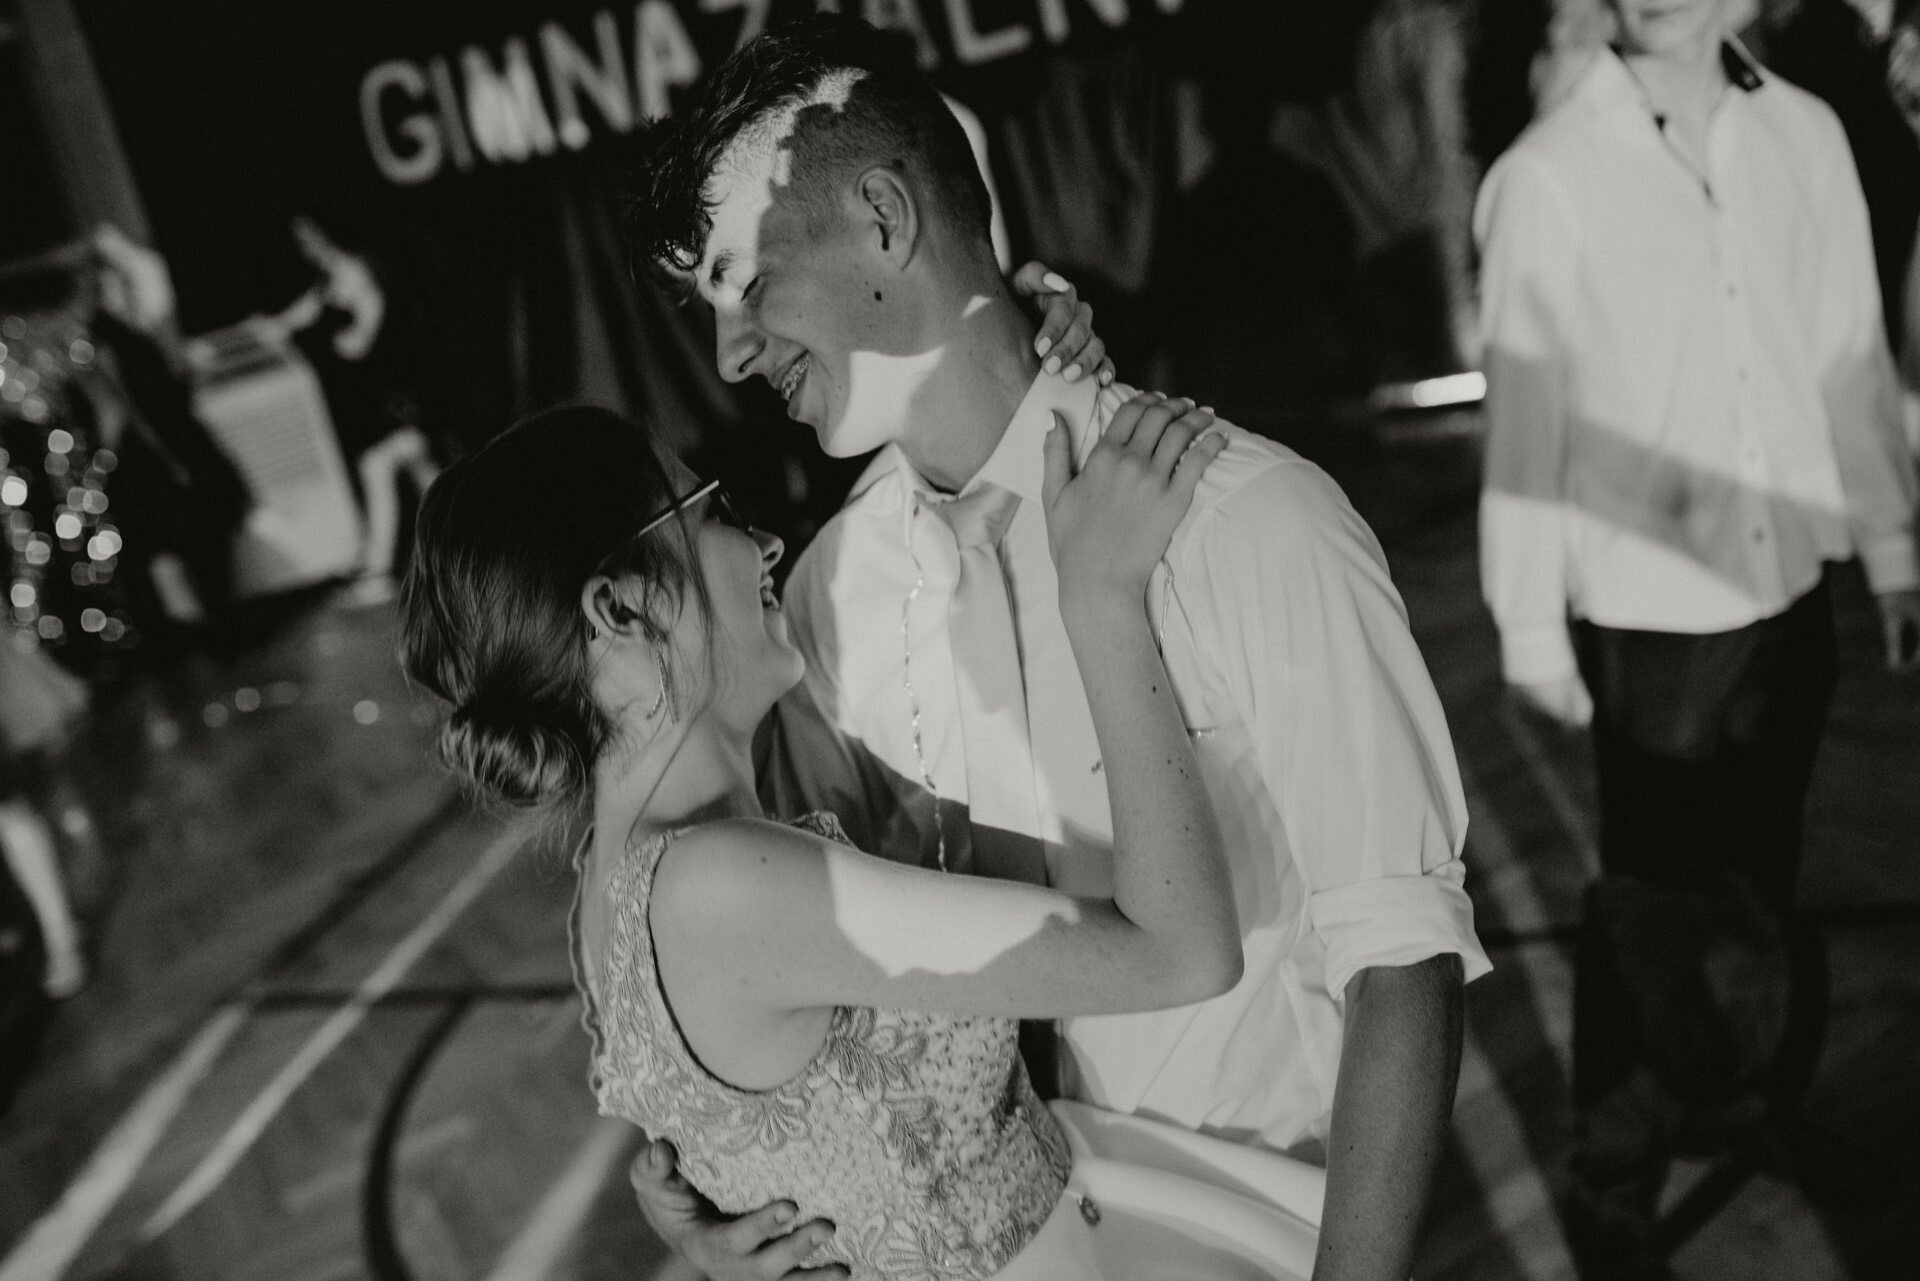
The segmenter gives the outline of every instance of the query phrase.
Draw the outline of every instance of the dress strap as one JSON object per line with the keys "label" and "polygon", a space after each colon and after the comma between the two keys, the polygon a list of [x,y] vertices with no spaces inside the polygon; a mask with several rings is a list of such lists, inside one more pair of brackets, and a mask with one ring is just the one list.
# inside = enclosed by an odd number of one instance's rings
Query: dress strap
{"label": "dress strap", "polygon": [[[584,955],[582,916],[587,878],[586,860],[594,838],[594,828],[590,826],[574,850],[570,860],[576,881],[572,902],[567,915],[568,951],[571,974],[581,997],[581,1025],[589,1037],[591,1054],[590,1085],[604,1113],[610,1114],[606,1091],[608,1087],[603,1068],[606,1034]],[[648,894],[661,855],[682,829],[667,829],[656,832],[639,844],[631,840],[609,877],[608,888],[616,893],[634,892],[642,902]],[[613,930],[618,935],[619,906],[616,902]],[[651,956],[651,941],[645,942],[647,954]],[[657,976],[651,981],[657,986]]]}

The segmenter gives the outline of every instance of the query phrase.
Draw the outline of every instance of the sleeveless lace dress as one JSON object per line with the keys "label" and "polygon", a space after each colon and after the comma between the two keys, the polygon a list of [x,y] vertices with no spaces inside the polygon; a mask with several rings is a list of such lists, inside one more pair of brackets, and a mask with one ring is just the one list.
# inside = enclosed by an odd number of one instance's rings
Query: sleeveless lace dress
{"label": "sleeveless lace dress", "polygon": [[[858,1281],[980,1279],[998,1272],[1037,1235],[1062,1201],[1071,1162],[1064,1136],[1032,1089],[1016,1049],[1016,1020],[856,1007],[836,1007],[824,1043],[806,1067],[784,1084],[764,1092],[734,1088],[701,1066],[678,1028],[659,979],[649,919],[650,894],[659,861],[675,833],[631,844],[607,883],[614,910],[596,982],[582,978],[586,1025],[594,1044],[591,1081],[602,1114],[623,1118],[676,1145],[683,1175],[722,1211],[738,1215],[783,1198],[797,1203],[801,1221],[820,1215],[837,1225],[836,1236],[804,1265],[844,1262]],[[831,840],[847,841],[836,818],[817,813],[794,824]]]}

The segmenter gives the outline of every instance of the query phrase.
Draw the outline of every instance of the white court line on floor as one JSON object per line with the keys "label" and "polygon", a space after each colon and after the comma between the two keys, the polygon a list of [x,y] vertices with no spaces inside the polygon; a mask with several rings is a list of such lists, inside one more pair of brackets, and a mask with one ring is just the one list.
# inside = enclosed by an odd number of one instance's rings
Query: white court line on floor
{"label": "white court line on floor", "polygon": [[[1524,1123],[1500,1086],[1497,1068],[1470,1030],[1465,1042],[1455,1113],[1470,1110],[1483,1122],[1480,1131],[1459,1133],[1460,1147],[1484,1194],[1489,1217],[1505,1238],[1523,1274],[1532,1281],[1571,1281],[1575,1268],[1555,1215],[1548,1180],[1533,1158]],[[1558,949],[1523,949],[1509,962],[1520,967],[1528,996],[1563,1076],[1571,1070],[1571,968]],[[1518,865],[1520,858],[1497,811],[1464,758],[1458,763],[1470,814],[1471,847],[1481,873]],[[1529,875],[1486,877],[1509,922],[1545,922],[1549,917]]]}
{"label": "white court line on floor", "polygon": [[233,1005],[218,1011],[201,1029],[104,1138],[52,1208],[37,1221],[0,1264],[0,1281],[51,1281],[62,1276],[121,1197],[190,1096],[246,1021],[251,1005]]}
{"label": "white court line on floor", "polygon": [[160,1237],[215,1190],[307,1079],[351,1036],[375,1005],[395,987],[518,853],[525,834],[510,830],[497,837],[427,916],[396,944],[343,1005],[315,1030],[292,1058],[239,1115],[187,1177],[140,1229],[139,1240],[144,1244]]}
{"label": "white court line on floor", "polygon": [[1463,1135],[1460,1147],[1482,1190],[1487,1214],[1504,1239],[1523,1275],[1531,1281],[1574,1281],[1575,1265],[1560,1229],[1547,1179],[1532,1159],[1523,1124],[1497,1084],[1496,1071],[1476,1037],[1469,1035],[1465,1040],[1461,1072],[1461,1092],[1499,1098],[1498,1107],[1482,1105],[1473,1111],[1481,1126],[1472,1143]]}
{"label": "white court line on floor", "polygon": [[[253,1013],[256,999],[249,996],[218,1010],[103,1138],[57,1202],[33,1224],[0,1263],[0,1281],[59,1281],[122,1197],[197,1087]],[[324,1036],[335,1046],[366,1016],[373,999],[390,991],[521,847],[525,836],[511,830],[496,839],[433,911],[389,952],[341,1010],[319,1029],[295,1059],[305,1072],[298,1080],[284,1069],[248,1109],[142,1231],[141,1240],[150,1240],[195,1205],[221,1181],[304,1078],[320,1065],[310,1048]]]}
{"label": "white court line on floor", "polygon": [[1579,857],[1589,880],[1598,877],[1601,867],[1597,842],[1592,824],[1580,805],[1575,801],[1570,785],[1551,760],[1534,731],[1511,700],[1503,700],[1500,715],[1501,722],[1519,749],[1523,762],[1539,787]]}
{"label": "white court line on floor", "polygon": [[614,1167],[636,1143],[638,1132],[623,1120],[601,1117],[560,1178],[537,1205],[488,1276],[487,1281],[547,1281],[559,1261],[571,1247]]}
{"label": "white court line on floor", "polygon": [[[1469,841],[1486,883],[1499,902],[1508,922],[1518,928],[1534,928],[1552,920],[1529,874],[1493,876],[1494,871],[1517,866],[1522,862],[1506,827],[1471,767],[1463,759],[1458,763],[1469,811]],[[1564,1076],[1571,1077],[1572,1000],[1573,968],[1557,948],[1531,948],[1515,951],[1513,963],[1521,969],[1532,1006]]]}

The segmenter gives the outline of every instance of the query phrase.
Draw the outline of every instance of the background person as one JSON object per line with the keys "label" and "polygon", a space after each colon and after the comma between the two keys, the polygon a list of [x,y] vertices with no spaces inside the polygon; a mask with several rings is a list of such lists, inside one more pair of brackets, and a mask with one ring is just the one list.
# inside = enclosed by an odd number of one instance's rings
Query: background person
{"label": "background person", "polygon": [[1589,1277],[1667,1276],[1652,1224],[1657,1196],[1675,1146],[1792,1092],[1811,1072],[1814,1049],[1789,1037],[1788,943],[1807,791],[1835,680],[1835,642],[1826,566],[1858,555],[1879,605],[1888,666],[1911,671],[1920,656],[1920,563],[1914,544],[1915,472],[1905,446],[1861,189],[1838,121],[1819,100],[1758,68],[1727,35],[1723,0],[1616,0],[1619,46],[1599,51],[1558,108],[1526,133],[1489,173],[1479,204],[1489,421],[1480,564],[1507,680],[1527,703],[1568,726],[1591,723],[1598,771],[1603,878],[1587,895],[1575,1004],[1576,1142],[1568,1230]]}

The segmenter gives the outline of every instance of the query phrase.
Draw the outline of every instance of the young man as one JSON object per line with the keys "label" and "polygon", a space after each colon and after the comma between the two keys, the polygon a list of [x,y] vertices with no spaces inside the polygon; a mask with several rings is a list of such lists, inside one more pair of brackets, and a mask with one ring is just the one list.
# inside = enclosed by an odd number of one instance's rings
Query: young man
{"label": "young man", "polygon": [[[827,16],[774,30],[737,52],[654,157],[642,202],[649,257],[688,278],[715,308],[721,374],[766,379],[836,457],[881,450],[848,502],[798,562],[785,594],[792,635],[809,657],[807,683],[781,714],[785,767],[807,805],[834,809],[876,853],[1101,893],[1109,878],[1110,808],[1085,699],[1060,620],[1040,501],[1044,435],[1059,420],[1083,454],[1130,391],[1053,373],[993,262],[982,182],[962,134],[930,86],[865,25]],[[1073,1020],[1064,1030],[1070,1092],[1083,1100],[1274,1148],[1325,1152],[1329,1176],[1317,1277],[1405,1278],[1451,1105],[1460,1048],[1462,981],[1486,970],[1462,884],[1463,801],[1443,716],[1376,543],[1334,484],[1291,452],[1222,424],[1232,443],[1212,466],[1151,594],[1176,692],[1190,721],[1231,847],[1248,976],[1232,993],[1199,1006],[1152,1015]],[[656,1226],[712,1276],[777,1276],[806,1250],[765,1248],[772,1212],[730,1225],[696,1213],[684,1189],[643,1158],[635,1177]]]}
{"label": "young man", "polygon": [[1590,1276],[1665,1276],[1651,1226],[1656,1195],[1685,1109],[1680,1102],[1757,1087],[1780,1037],[1786,997],[1756,1001],[1755,983],[1726,984],[1727,965],[1769,950],[1778,958],[1794,893],[1804,800],[1834,678],[1834,635],[1824,565],[1858,554],[1880,605],[1889,666],[1910,668],[1920,613],[1913,464],[1904,446],[1863,201],[1842,129],[1824,104],[1760,70],[1725,34],[1726,0],[1615,0],[1621,43],[1598,53],[1565,99],[1493,167],[1479,200],[1489,424],[1481,561],[1508,682],[1533,706],[1568,725],[1592,724],[1599,778],[1603,879],[1588,899],[1576,1000],[1574,1086],[1580,1116],[1568,1228]]}

